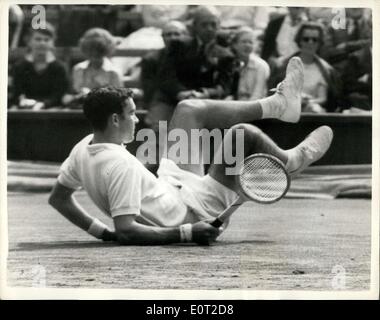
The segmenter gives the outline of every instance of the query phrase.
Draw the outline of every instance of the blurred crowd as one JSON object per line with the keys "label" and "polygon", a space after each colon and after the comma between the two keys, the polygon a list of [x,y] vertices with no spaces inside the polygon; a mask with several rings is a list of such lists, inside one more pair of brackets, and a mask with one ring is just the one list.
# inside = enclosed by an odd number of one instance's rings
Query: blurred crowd
{"label": "blurred crowd", "polygon": [[[279,81],[283,80],[288,60],[294,56],[299,56],[304,63],[305,75],[302,104],[302,111],[315,113],[338,112],[369,112],[372,108],[372,22],[370,10],[357,8],[345,10],[345,19],[332,23],[339,13],[330,8],[278,7],[186,6],[108,6],[95,6],[107,11],[107,17],[95,23],[93,18],[83,31],[77,27],[72,32],[63,25],[47,23],[45,29],[25,29],[25,11],[31,9],[14,5],[10,10],[10,50],[23,46],[27,48],[25,55],[11,62],[9,66],[9,89],[8,102],[10,108],[26,108],[37,110],[55,107],[74,108],[80,106],[81,100],[92,88],[106,85],[123,86],[127,76],[132,76],[138,85],[135,89],[143,107],[149,110],[146,122],[154,128],[160,120],[169,120],[177,103],[184,99],[206,99],[255,100],[273,93]],[[54,53],[58,34],[60,46],[78,46],[85,60],[70,66],[65,65]],[[128,58],[122,59],[123,63],[112,58],[115,48],[128,48],[137,44],[142,49],[154,49],[128,66]],[[138,28],[132,28],[130,22],[123,25],[110,24],[115,14],[114,9],[137,12],[142,22]],[[80,6],[67,6],[66,11],[74,12]],[[81,34],[75,37],[79,30]]]}

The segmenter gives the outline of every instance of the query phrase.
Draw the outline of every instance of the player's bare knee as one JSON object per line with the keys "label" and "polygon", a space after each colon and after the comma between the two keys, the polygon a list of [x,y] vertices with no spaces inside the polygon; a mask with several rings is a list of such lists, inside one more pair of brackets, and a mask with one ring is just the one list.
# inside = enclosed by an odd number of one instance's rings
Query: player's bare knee
{"label": "player's bare knee", "polygon": [[180,109],[184,109],[186,110],[190,108],[190,109],[197,110],[201,109],[205,107],[205,104],[203,100],[195,99],[186,99],[181,101],[177,104],[177,108]]}
{"label": "player's bare knee", "polygon": [[[263,133],[259,128],[253,125],[246,123],[242,123],[232,126],[231,129],[232,137],[236,137],[237,140],[238,138],[239,134],[241,137],[241,132],[243,132],[244,140],[244,144],[245,146],[249,146],[249,148],[256,148],[254,147],[261,143],[262,139]],[[237,146],[236,143],[238,141],[234,139],[232,140],[234,151]]]}
{"label": "player's bare knee", "polygon": [[240,123],[235,125],[230,128],[235,135],[238,130],[243,130],[244,134],[244,136],[252,136],[252,137],[256,136],[260,136],[262,133],[261,129],[251,124],[245,123]]}

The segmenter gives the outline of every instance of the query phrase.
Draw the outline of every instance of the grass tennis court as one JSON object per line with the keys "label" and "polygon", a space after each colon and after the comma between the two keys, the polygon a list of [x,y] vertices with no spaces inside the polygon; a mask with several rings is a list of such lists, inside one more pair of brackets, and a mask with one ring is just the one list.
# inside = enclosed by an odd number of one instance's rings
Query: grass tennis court
{"label": "grass tennis court", "polygon": [[[235,213],[229,227],[214,245],[206,247],[185,244],[161,246],[135,246],[125,247],[97,241],[64,219],[47,204],[48,193],[25,193],[9,192],[8,197],[9,246],[8,265],[8,286],[34,286],[36,281],[34,273],[42,268],[46,273],[46,287],[59,287],[147,289],[222,289],[283,290],[332,290],[333,266],[342,266],[346,273],[345,289],[350,290],[368,290],[370,283],[371,199],[308,200],[286,199],[272,205],[261,205],[250,203]],[[78,192],[77,199],[92,214],[108,224],[112,223],[90,201],[84,192]]]}

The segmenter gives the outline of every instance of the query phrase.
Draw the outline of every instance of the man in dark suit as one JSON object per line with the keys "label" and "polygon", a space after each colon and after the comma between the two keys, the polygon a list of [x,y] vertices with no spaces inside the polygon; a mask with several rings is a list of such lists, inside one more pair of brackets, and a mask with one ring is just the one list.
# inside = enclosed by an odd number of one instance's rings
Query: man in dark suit
{"label": "man in dark suit", "polygon": [[294,40],[295,35],[298,31],[299,27],[307,18],[304,7],[288,7],[288,14],[284,14],[273,18],[269,23],[265,31],[264,35],[262,53],[262,58],[267,61],[272,69],[274,69],[282,65],[284,61],[297,51],[298,51],[298,47]]}
{"label": "man in dark suit", "polygon": [[[142,73],[142,81],[147,95],[146,99],[150,99],[149,104],[149,113],[147,117],[147,122],[154,130],[158,130],[159,121],[169,121],[178,102],[185,99],[221,99],[228,95],[232,85],[233,55],[229,49],[218,44],[216,40],[219,27],[218,13],[214,7],[199,6],[193,11],[192,37],[181,36],[171,40],[166,50],[160,56],[157,75],[152,83],[146,82],[147,76],[154,69],[147,58],[143,64]],[[150,84],[154,86],[149,89]],[[165,29],[162,34],[165,36]]]}
{"label": "man in dark suit", "polygon": [[174,65],[171,63],[173,59],[173,43],[177,41],[184,41],[187,36],[188,38],[188,31],[185,25],[179,21],[170,21],[162,28],[162,36],[165,46],[163,49],[149,53],[142,59],[141,78],[141,82],[144,93],[144,101],[146,108],[153,104],[158,100],[163,100],[174,105],[176,101],[165,95],[161,91],[161,86],[168,73],[174,72]]}
{"label": "man in dark suit", "polygon": [[219,28],[219,17],[218,13],[214,7],[199,6],[194,10],[192,28],[193,38],[189,40],[177,42],[175,49],[173,45],[174,53],[175,75],[168,73],[168,78],[163,85],[163,91],[167,94],[179,101],[190,98],[203,99],[209,98],[214,99],[220,99],[225,97],[228,93],[231,87],[233,55],[229,49],[218,44],[217,41],[217,35]]}
{"label": "man in dark suit", "polygon": [[[176,21],[170,21],[162,28],[162,35],[165,46],[162,50],[149,53],[143,58],[141,66],[141,83],[144,94],[143,97],[144,107],[148,109],[148,113],[145,119],[145,123],[157,133],[159,130],[159,121],[165,121],[168,123],[171,119],[176,103],[176,98],[165,88],[170,87],[170,80],[168,84],[168,79],[175,79],[176,77],[173,54],[173,43],[184,40],[188,35],[188,31],[186,27],[182,22]],[[158,165],[146,165],[146,167],[153,172],[157,171]],[[156,146],[158,151],[158,143]]]}

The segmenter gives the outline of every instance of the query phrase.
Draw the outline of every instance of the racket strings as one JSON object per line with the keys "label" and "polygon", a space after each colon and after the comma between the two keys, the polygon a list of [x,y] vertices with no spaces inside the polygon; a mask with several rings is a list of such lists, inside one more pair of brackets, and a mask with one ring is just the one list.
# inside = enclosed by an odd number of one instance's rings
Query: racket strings
{"label": "racket strings", "polygon": [[287,190],[289,182],[288,177],[282,165],[278,162],[270,158],[264,157],[252,157],[254,158],[249,158],[244,162],[244,166],[240,178],[240,184],[243,190],[247,195],[260,202],[273,202],[281,198]]}

